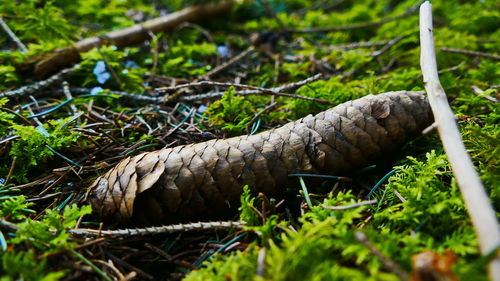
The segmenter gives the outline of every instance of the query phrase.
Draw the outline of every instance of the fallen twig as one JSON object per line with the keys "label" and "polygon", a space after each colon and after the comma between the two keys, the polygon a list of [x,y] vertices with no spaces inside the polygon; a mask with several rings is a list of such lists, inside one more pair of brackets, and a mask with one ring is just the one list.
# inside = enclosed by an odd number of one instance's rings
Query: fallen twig
{"label": "fallen twig", "polygon": [[76,65],[74,67],[65,69],[54,75],[45,80],[43,80],[27,86],[24,86],[15,90],[0,93],[0,98],[17,96],[19,97],[34,94],[42,90],[51,86],[56,83],[60,82],[75,70],[75,69],[80,66]]}
{"label": "fallen twig", "polygon": [[189,7],[177,12],[173,13],[119,30],[110,32],[102,35],[84,39],[69,47],[58,49],[48,54],[44,54],[33,59],[29,63],[25,65],[25,72],[34,68],[35,76],[41,78],[60,69],[80,61],[80,53],[88,51],[95,47],[112,44],[121,47],[134,45],[150,38],[150,31],[154,34],[167,31],[172,30],[182,23],[190,21],[199,21],[217,14],[223,13],[229,10],[234,4],[234,0],[227,0],[205,5]]}
{"label": "fallen twig", "polygon": [[3,19],[4,18],[0,17],[0,25],[2,28],[7,34],[17,45],[20,50],[25,53],[28,52],[28,49],[9,27]]}
{"label": "fallen twig", "polygon": [[108,230],[82,229],[72,229],[68,231],[74,235],[89,236],[98,236],[121,237],[139,236],[148,235],[156,235],[158,234],[191,231],[212,230],[219,230],[240,229],[246,226],[246,222],[236,221],[223,221],[219,222],[204,222],[181,224],[177,224],[153,227],[139,228],[130,229]]}
{"label": "fallen twig", "polygon": [[327,49],[330,50],[343,50],[341,51],[359,48],[365,48],[378,46],[382,46],[386,45],[389,41],[370,41],[366,42],[361,42],[351,43],[340,45],[328,46]]}
{"label": "fallen twig", "polygon": [[[425,86],[438,130],[439,134],[459,187],[464,199],[470,216],[479,240],[481,252],[486,255],[493,251],[495,251],[500,244],[500,231],[494,209],[491,205],[487,194],[468,154],[463,143],[454,115],[448,103],[446,95],[440,83],[439,78],[434,48],[432,14],[432,5],[428,2],[424,2],[420,8],[420,31],[421,53],[421,65]],[[500,256],[490,262],[489,272],[492,280],[500,280]]]}
{"label": "fallen twig", "polygon": [[267,106],[256,114],[252,118],[249,122],[245,130],[248,133],[250,133],[251,125],[261,116],[266,112],[274,108],[277,104],[277,102],[272,102],[271,104]]}
{"label": "fallen twig", "polygon": [[310,33],[319,32],[321,33],[339,31],[344,31],[362,28],[377,26],[393,21],[401,19],[406,17],[416,12],[418,8],[423,1],[418,1],[420,2],[410,8],[402,14],[396,16],[384,18],[378,21],[362,23],[345,26],[332,27],[322,28],[309,28],[298,30],[286,30],[294,33]]}
{"label": "fallen twig", "polygon": [[495,60],[500,61],[500,56],[482,52],[473,51],[469,50],[452,48],[443,47],[439,49],[441,50],[439,51],[454,53],[466,55],[471,56],[476,56],[483,57]]}
{"label": "fallen twig", "polygon": [[499,101],[495,98],[487,94],[481,89],[478,87],[474,85],[470,88],[472,88],[473,92],[479,96],[483,97],[488,100],[494,103],[498,103]]}
{"label": "fallen twig", "polygon": [[205,79],[209,79],[211,75],[212,76],[227,68],[243,58],[254,51],[255,49],[252,45],[245,50],[225,63],[218,66],[208,72],[200,77],[200,78]]}
{"label": "fallen twig", "polygon": [[330,206],[322,204],[321,206],[326,209],[333,210],[345,210],[362,206],[372,205],[377,203],[378,202],[375,198],[374,200],[365,201],[349,205],[341,206]]}
{"label": "fallen twig", "polygon": [[[320,102],[320,103],[329,104],[328,101],[284,93],[282,92],[292,91],[302,86],[318,80],[321,78],[321,74],[318,74],[303,80],[268,89],[264,88],[241,84],[206,81],[196,82],[178,85],[173,87],[159,88],[155,90],[168,91],[174,91],[185,88],[210,85],[213,86],[221,86],[230,87],[230,86],[247,88],[247,90],[243,90],[235,91],[235,95],[241,95],[239,96],[250,95],[267,94],[272,95],[283,96]],[[165,100],[164,96],[156,97],[143,95],[139,95],[118,91],[107,90],[106,93],[108,94],[121,96],[125,99],[148,103],[157,104],[162,104]],[[210,93],[186,96],[181,96],[178,101],[184,101],[184,102],[216,98],[223,96],[225,92],[216,92],[214,93]],[[73,87],[71,91],[78,94],[89,94],[91,90],[87,88],[83,88]]]}
{"label": "fallen twig", "polygon": [[367,237],[364,233],[360,231],[356,231],[355,234],[356,239],[372,252],[385,266],[385,267],[391,271],[402,280],[406,281],[410,281],[411,280],[409,275],[398,265],[395,262],[388,258],[383,254],[369,241]]}
{"label": "fallen twig", "polygon": [[372,53],[370,56],[374,58],[379,56],[383,54],[400,41],[405,37],[405,35],[401,35],[389,41],[380,49]]}
{"label": "fallen twig", "polygon": [[387,41],[385,45],[381,48],[380,49],[375,51],[370,54],[371,60],[370,60],[351,70],[342,74],[342,79],[344,79],[351,76],[358,71],[363,67],[370,63],[374,59],[380,56],[386,52],[403,39],[406,35],[401,35],[389,41]]}
{"label": "fallen twig", "polygon": [[176,90],[183,88],[202,86],[218,86],[229,87],[242,88],[257,91],[253,94],[264,94],[289,97],[306,100],[318,102],[324,104],[331,105],[331,103],[325,100],[302,96],[284,93],[270,89],[249,85],[235,83],[225,82],[205,81],[196,82],[187,84],[183,84],[176,86],[165,88],[157,88],[156,90],[160,92]]}
{"label": "fallen twig", "polygon": [[[294,90],[304,85],[311,83],[320,79],[322,74],[317,74],[301,81],[283,85],[278,87],[266,89],[268,93],[273,92],[273,94],[285,92]],[[184,96],[180,98],[180,101],[190,101],[206,99],[217,98],[223,96],[225,92],[214,92],[216,93],[211,93],[196,95]],[[235,91],[235,95],[241,95],[239,96],[250,95],[256,95],[262,93],[261,89],[263,88],[255,87],[258,89],[249,89],[245,90]],[[294,94],[292,97],[296,97]]]}

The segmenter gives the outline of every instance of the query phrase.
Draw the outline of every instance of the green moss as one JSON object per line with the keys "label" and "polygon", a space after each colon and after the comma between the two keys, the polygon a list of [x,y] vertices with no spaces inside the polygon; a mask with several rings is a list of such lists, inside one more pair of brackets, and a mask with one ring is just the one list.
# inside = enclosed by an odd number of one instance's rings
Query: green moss
{"label": "green moss", "polygon": [[[186,277],[190,280],[397,280],[373,254],[354,238],[354,232],[360,228],[380,251],[407,271],[411,271],[411,256],[425,250],[440,252],[450,248],[460,257],[454,271],[464,280],[486,280],[485,258],[480,256],[476,237],[449,164],[437,137],[429,137],[415,141],[402,151],[396,173],[372,195],[379,201],[376,205],[333,212],[316,204],[300,218],[275,214],[263,219],[255,211],[262,203],[261,199],[252,197],[248,188],[244,191],[240,216],[258,236],[243,252],[217,255]],[[291,33],[289,41],[281,40],[275,47],[276,57],[254,52],[212,78],[218,81],[234,81],[262,87],[273,87],[300,80],[321,72],[326,78],[297,89],[294,94],[321,99],[337,104],[371,94],[401,90],[424,90],[419,60],[418,13],[377,26],[324,33]],[[496,1],[433,1],[436,48],[441,81],[459,121],[464,141],[496,209],[500,211],[500,137],[498,105],[487,98],[487,94],[498,100],[500,79],[500,63],[490,59],[440,51],[442,47],[469,49],[499,55],[500,15]],[[159,86],[146,72],[179,84],[197,78],[228,59],[218,52],[218,47],[228,46],[233,56],[249,47],[249,33],[280,30],[279,24],[258,1],[242,1],[234,12],[215,23],[201,22],[199,28],[193,25],[180,28],[168,34],[156,34],[149,43],[127,48],[103,46],[83,54],[79,70],[67,79],[72,86],[152,94],[152,88]],[[12,89],[34,82],[28,74],[18,72],[20,62],[83,38],[122,28],[187,6],[207,2],[170,0],[152,3],[140,0],[85,0],[23,1],[0,0],[0,14],[14,32],[29,48],[28,53],[21,53],[8,37],[1,38],[0,69],[0,91]],[[0,185],[0,216],[20,228],[15,238],[3,232],[8,247],[1,253],[3,280],[56,280],[66,274],[51,260],[38,260],[39,256],[56,251],[73,249],[76,244],[64,229],[75,226],[76,218],[89,212],[88,208],[67,207],[61,214],[55,206],[42,213],[45,204],[35,205],[26,201],[38,191],[30,189],[14,191]],[[13,105],[31,102],[24,98],[0,99],[0,138],[15,137],[0,146],[0,184],[7,178],[15,156],[16,164],[9,180],[13,183],[33,181],[53,169],[67,165],[66,161],[54,152],[69,154],[91,142],[76,130],[77,126],[67,111],[60,110],[39,118],[43,126],[28,126],[19,116],[30,116],[25,108]],[[267,129],[329,108],[319,103],[284,97],[254,96],[237,97],[231,87],[221,99],[211,103],[205,114],[209,121],[198,126],[226,136],[241,135],[249,125],[255,125],[255,131]],[[344,1],[334,8],[328,8],[332,1],[268,0],[269,5],[289,29],[337,27],[375,21],[404,13],[415,1],[370,0]],[[168,127],[171,104],[137,109],[142,105],[120,99],[103,98],[95,101],[94,105],[135,117],[137,112],[159,114],[144,121],[150,124],[158,116],[158,131]],[[126,145],[142,140],[151,147],[160,143],[157,135],[145,135],[143,131],[125,129],[130,124],[118,119],[108,132],[120,130],[118,141]],[[340,50],[329,47],[348,43],[390,40],[402,35],[406,36],[379,57],[372,56],[381,46]],[[321,202],[326,205],[347,205],[365,200],[355,190],[331,194]],[[278,105],[266,112],[253,124],[249,124],[255,114],[268,105],[272,98]],[[352,186],[369,185],[382,177],[381,172],[374,172],[370,180],[357,179]],[[66,184],[88,185],[87,180],[74,177],[61,180]],[[102,82],[94,72],[99,64],[110,77]],[[72,104],[86,113],[88,100],[76,99]],[[45,90],[53,99],[61,84]],[[90,178],[103,171],[85,170]],[[191,91],[195,93],[211,89],[195,87]],[[474,93],[472,86],[478,86],[484,92]],[[194,108],[206,103],[201,101],[189,105]],[[53,106],[52,101],[43,101],[42,106]],[[406,201],[402,202],[394,192],[399,193]],[[91,155],[102,161],[103,155]]]}

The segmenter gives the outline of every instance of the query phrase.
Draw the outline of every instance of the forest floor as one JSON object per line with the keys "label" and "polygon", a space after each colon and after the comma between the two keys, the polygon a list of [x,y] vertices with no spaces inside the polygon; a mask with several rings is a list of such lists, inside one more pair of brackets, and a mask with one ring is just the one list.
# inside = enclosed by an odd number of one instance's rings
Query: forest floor
{"label": "forest floor", "polygon": [[[353,99],[393,91],[424,91],[419,54],[418,1],[362,0],[311,1],[299,0],[201,1],[85,0],[0,0],[0,280],[275,280],[425,280],[426,273],[440,277],[434,280],[487,280],[486,266],[491,257],[480,254],[478,240],[439,138],[435,132],[424,134],[377,162],[346,174],[332,174],[315,181],[305,175],[297,178],[297,185],[275,199],[243,193],[240,211],[229,218],[247,223],[244,229],[214,229],[120,236],[92,235],[92,231],[131,227],[99,218],[86,200],[92,183],[122,159],[145,152],[215,139],[262,132]],[[500,7],[497,1],[441,1],[433,1],[434,33],[440,78],[459,124],[462,136],[496,211],[500,209],[500,119],[498,103],[500,96]],[[195,13],[160,32],[151,27],[120,37],[108,32],[121,30],[136,24],[207,2],[221,11],[217,14]],[[79,234],[73,229],[88,229]]]}

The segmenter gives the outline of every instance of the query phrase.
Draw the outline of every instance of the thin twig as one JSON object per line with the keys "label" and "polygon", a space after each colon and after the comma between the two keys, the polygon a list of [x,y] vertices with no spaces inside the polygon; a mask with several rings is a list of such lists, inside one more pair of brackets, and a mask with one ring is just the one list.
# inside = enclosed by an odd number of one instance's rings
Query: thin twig
{"label": "thin twig", "polygon": [[[63,84],[63,92],[67,99],[68,100],[73,100],[73,97],[69,88],[69,84],[67,81],[63,81],[62,86]],[[69,105],[73,115],[76,115],[78,110],[77,110],[76,106],[72,103],[69,104]]]}
{"label": "thin twig", "polygon": [[378,202],[375,198],[374,200],[371,200],[357,203],[349,205],[341,206],[330,206],[322,204],[321,206],[326,209],[333,210],[345,210],[362,206],[372,205],[377,203]]}
{"label": "thin twig", "polygon": [[277,102],[272,102],[271,104],[267,106],[256,114],[254,116],[249,122],[245,130],[248,134],[250,131],[251,125],[261,116],[266,112],[274,108],[277,104]]}
{"label": "thin twig", "polygon": [[[493,251],[495,251],[500,244],[500,230],[495,213],[487,194],[468,154],[463,143],[454,115],[448,103],[446,95],[440,83],[437,67],[436,57],[434,47],[432,17],[432,5],[428,2],[424,2],[420,8],[420,31],[421,53],[421,66],[424,79],[425,87],[438,129],[440,137],[467,207],[470,216],[479,240],[480,248],[483,255],[486,255]],[[491,262],[489,267],[489,271],[491,279],[496,281],[500,280],[500,257],[496,256]]]}
{"label": "thin twig", "polygon": [[374,52],[370,55],[371,57],[375,58],[383,54],[387,51],[393,46],[403,39],[407,35],[401,35],[389,41],[380,49]]}
{"label": "thin twig", "polygon": [[65,69],[54,75],[45,80],[43,80],[27,86],[24,86],[15,90],[0,93],[0,98],[17,96],[19,97],[34,94],[44,89],[49,87],[54,84],[59,82],[65,78],[75,70],[75,69],[80,66],[76,65],[74,67]]}
{"label": "thin twig", "polygon": [[256,271],[257,276],[261,277],[262,278],[264,277],[265,269],[264,270],[265,264],[266,252],[266,248],[264,247],[259,249],[257,261],[257,273]]}
{"label": "thin twig", "polygon": [[396,16],[384,18],[378,21],[362,23],[345,26],[332,27],[322,28],[310,28],[298,30],[288,30],[289,32],[300,33],[312,33],[317,32],[322,33],[338,31],[346,31],[356,29],[371,27],[378,26],[386,23],[404,18],[416,12],[419,6],[423,1],[418,1],[420,2],[410,8],[402,14]]}
{"label": "thin twig", "polygon": [[343,51],[353,49],[362,48],[366,48],[386,45],[389,41],[369,41],[367,42],[360,42],[344,44],[340,45],[329,46],[328,45],[327,50],[331,51],[332,50],[339,50]]}
{"label": "thin twig", "polygon": [[218,66],[208,72],[200,77],[200,78],[208,80],[210,77],[216,74],[232,65],[237,62],[251,53],[255,50],[253,46],[250,46],[245,50],[225,63]]}
{"label": "thin twig", "polygon": [[342,75],[342,79],[344,79],[351,76],[361,69],[362,68],[367,65],[371,62],[376,58],[380,56],[386,52],[403,39],[407,35],[401,35],[387,42],[383,47],[378,50],[375,51],[370,54],[371,60],[369,60],[357,67],[347,72],[346,72]]}
{"label": "thin twig", "polygon": [[0,25],[2,28],[13,41],[17,44],[19,49],[24,53],[28,52],[28,49],[9,27],[3,19],[4,18],[0,17]]}
{"label": "thin twig", "polygon": [[148,235],[154,235],[166,233],[170,233],[190,231],[213,230],[217,230],[240,229],[246,226],[246,222],[236,221],[222,221],[220,222],[204,222],[181,224],[167,225],[163,226],[140,228],[130,229],[108,230],[82,229],[72,229],[68,231],[74,235],[91,236],[98,236],[121,237],[139,236]]}
{"label": "thin twig", "polygon": [[2,185],[8,185],[12,176],[13,175],[16,164],[17,157],[15,156],[13,156],[10,168],[8,173],[4,184]]}
{"label": "thin twig", "polygon": [[[273,95],[277,95],[280,93],[294,90],[302,86],[313,82],[318,80],[322,77],[321,74],[318,74],[301,81],[283,85],[281,86],[267,89],[267,93],[273,93]],[[185,96],[180,98],[181,101],[192,101],[206,99],[217,98],[223,96],[225,92],[217,92],[213,93],[208,93],[204,94],[196,95]],[[255,87],[258,89],[254,89],[235,91],[235,95],[245,96],[246,95],[255,95],[262,94],[261,88]],[[234,83],[229,85],[234,86]],[[292,95],[293,98],[297,96]]]}
{"label": "thin twig", "polygon": [[367,237],[364,233],[360,231],[356,231],[355,234],[356,239],[372,252],[385,266],[387,269],[391,271],[402,280],[406,281],[410,281],[411,280],[409,275],[398,265],[393,261],[387,257],[382,253],[369,241]]}
{"label": "thin twig", "polygon": [[471,56],[477,56],[491,59],[495,60],[500,61],[500,56],[487,53],[474,51],[461,49],[451,48],[443,47],[439,49],[441,50],[439,51],[454,53],[466,55]]}
{"label": "thin twig", "polygon": [[[235,91],[235,95],[243,96],[248,95],[257,95],[262,94],[263,90],[268,93],[274,95],[279,95],[288,97],[305,99],[325,103],[329,103],[326,101],[313,99],[313,98],[304,97],[290,94],[279,94],[288,91],[292,91],[300,87],[318,80],[322,77],[321,74],[318,74],[303,80],[273,88],[266,89],[258,87],[250,86],[255,88],[248,90]],[[164,102],[164,97],[156,97],[141,95],[137,95],[124,92],[107,90],[106,93],[123,97],[125,99],[154,104],[159,104]],[[196,95],[182,96],[178,100],[186,102],[207,99],[219,98],[224,95],[224,92],[217,92],[213,93],[208,93]],[[182,84],[174,87],[158,88],[161,89],[165,89],[165,91],[173,91],[180,88],[193,87],[212,83],[212,85],[219,82],[203,81],[201,82]],[[91,90],[86,88],[72,87],[71,92],[79,94],[89,94]],[[238,85],[238,84],[227,83],[226,85],[233,86]],[[241,85],[245,87],[249,85]]]}
{"label": "thin twig", "polygon": [[146,279],[151,280],[155,280],[154,277],[148,274],[139,268],[136,267],[122,260],[108,252],[106,252],[106,255],[116,263],[121,266],[129,270],[131,270],[137,272],[137,274]]}
{"label": "thin twig", "polygon": [[0,229],[14,233],[18,231],[16,230],[20,229],[14,224],[2,219],[0,219]]}
{"label": "thin twig", "polygon": [[100,269],[89,260],[75,250],[70,250],[71,254],[72,253],[83,262],[89,266],[99,275],[105,280],[108,281],[112,281],[112,279],[108,276]]}
{"label": "thin twig", "polygon": [[474,85],[470,88],[472,88],[473,92],[479,96],[483,97],[488,100],[494,103],[498,103],[499,101],[495,98],[487,94],[481,89],[478,87]]}

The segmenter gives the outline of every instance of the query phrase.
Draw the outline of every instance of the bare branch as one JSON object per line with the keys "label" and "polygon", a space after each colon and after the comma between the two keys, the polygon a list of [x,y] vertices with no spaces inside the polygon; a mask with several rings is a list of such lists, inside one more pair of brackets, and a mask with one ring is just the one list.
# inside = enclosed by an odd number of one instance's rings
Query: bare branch
{"label": "bare branch", "polygon": [[32,84],[33,85],[24,86],[15,90],[0,93],[0,98],[7,97],[12,97],[16,96],[18,97],[30,95],[35,93],[41,90],[49,87],[56,83],[61,81],[75,70],[79,65],[75,65],[74,67],[65,69],[54,75],[45,80]]}
{"label": "bare branch", "polygon": [[299,30],[288,30],[286,31],[297,33],[312,33],[316,32],[323,33],[339,31],[346,31],[356,29],[378,26],[386,23],[404,18],[416,12],[419,6],[423,1],[418,1],[420,2],[410,8],[402,14],[396,16],[384,18],[378,21],[362,23],[345,26],[332,27],[324,28],[311,28]]}
{"label": "bare branch", "polygon": [[243,58],[254,51],[254,47],[250,46],[245,50],[225,63],[218,66],[214,68],[205,74],[200,77],[203,79],[209,79],[211,75],[212,76],[227,68]]}
{"label": "bare branch", "polygon": [[366,42],[361,42],[351,43],[339,45],[335,45],[326,47],[326,49],[330,51],[333,50],[339,50],[343,51],[352,49],[361,48],[365,48],[379,46],[383,46],[390,42],[388,41],[370,41]]}
{"label": "bare branch", "polygon": [[222,221],[220,222],[204,222],[181,224],[168,225],[152,227],[128,229],[110,230],[82,229],[72,229],[68,231],[74,235],[89,236],[98,236],[121,237],[139,236],[148,235],[154,235],[166,233],[171,233],[189,231],[216,230],[240,229],[246,226],[246,222],[236,221]]}
{"label": "bare branch", "polygon": [[[481,252],[485,255],[496,250],[500,243],[500,231],[494,209],[490,203],[489,199],[463,143],[454,115],[448,103],[446,95],[440,83],[437,66],[434,47],[432,17],[432,5],[428,2],[424,2],[420,8],[420,31],[421,53],[421,65],[425,86],[438,130],[442,142],[461,192],[463,196],[470,216],[479,240]],[[490,264],[489,272],[492,280],[500,280],[500,257],[497,256]]]}
{"label": "bare branch", "polygon": [[461,49],[451,48],[444,47],[439,49],[442,50],[440,51],[447,52],[461,54],[471,56],[477,56],[491,59],[495,60],[500,61],[500,56],[487,53],[474,51]]}
{"label": "bare branch", "polygon": [[397,264],[393,261],[387,257],[381,252],[369,241],[367,237],[364,233],[360,231],[357,231],[353,234],[355,234],[356,239],[372,252],[384,265],[385,267],[391,271],[402,280],[405,281],[409,281],[411,280],[409,275]]}
{"label": "bare branch", "polygon": [[[130,46],[151,38],[150,34],[174,30],[177,27],[182,23],[186,22],[199,21],[210,17],[214,15],[226,12],[234,6],[234,0],[228,0],[202,5],[189,7],[179,11],[122,29],[110,32],[97,36],[87,38],[77,42],[73,46],[57,49],[50,53],[38,57],[33,64],[36,77],[44,77],[48,73],[52,73],[70,65],[76,63],[80,60],[80,53],[88,51],[95,47],[111,44],[121,47]],[[30,64],[25,67],[31,68]]]}
{"label": "bare branch", "polygon": [[372,205],[377,203],[378,202],[375,198],[374,200],[365,201],[349,205],[339,206],[330,206],[322,204],[321,206],[326,209],[333,210],[345,210],[355,208],[362,206]]}
{"label": "bare branch", "polygon": [[[281,93],[294,90],[304,85],[311,83],[320,79],[322,74],[317,74],[304,80],[284,85],[277,87],[266,89],[267,94],[277,95],[286,96],[296,98],[300,97],[307,98],[300,96],[288,94],[279,94]],[[225,94],[222,92],[214,92],[216,93],[211,93],[196,95],[184,96],[179,99],[182,101],[190,101],[206,99],[217,98],[222,96]],[[263,94],[262,89],[265,88],[256,87],[251,89],[249,88],[246,90],[235,91],[235,95],[240,95],[242,96],[247,95],[254,95]],[[230,86],[234,86],[234,84],[230,84]]]}
{"label": "bare branch", "polygon": [[17,44],[19,49],[24,53],[28,52],[28,49],[9,27],[3,19],[4,18],[0,17],[0,25],[2,28],[13,41]]}
{"label": "bare branch", "polygon": [[481,89],[478,87],[474,85],[471,87],[473,91],[476,95],[481,96],[490,101],[494,103],[498,103],[499,101],[495,98],[487,94]]}

